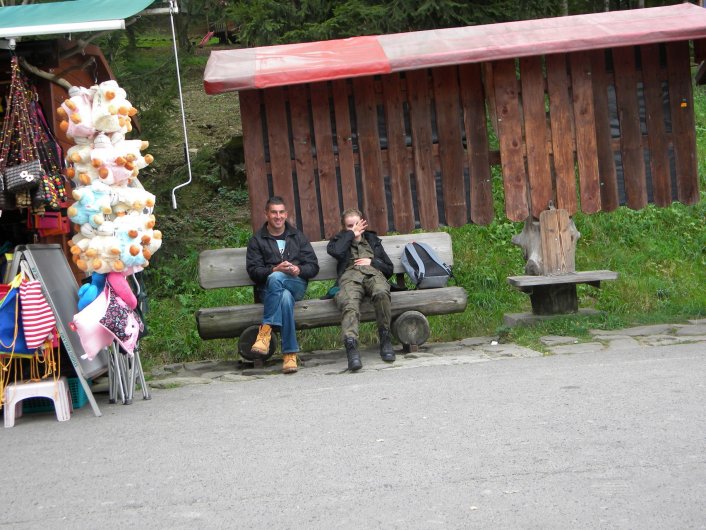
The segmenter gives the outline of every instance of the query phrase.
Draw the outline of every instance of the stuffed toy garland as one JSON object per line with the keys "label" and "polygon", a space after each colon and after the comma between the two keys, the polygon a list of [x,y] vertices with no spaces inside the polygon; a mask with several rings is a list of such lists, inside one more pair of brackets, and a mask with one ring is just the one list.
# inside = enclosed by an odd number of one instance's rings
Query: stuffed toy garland
{"label": "stuffed toy garland", "polygon": [[154,229],[155,219],[154,214],[155,196],[144,189],[138,179],[139,171],[154,161],[152,155],[143,153],[150,143],[137,139],[126,139],[126,135],[132,130],[131,118],[137,111],[126,98],[126,93],[113,79],[91,87],[71,87],[68,97],[56,111],[62,121],[60,127],[75,144],[66,153],[66,175],[74,184],[72,195],[75,201],[66,212],[76,231],[69,243],[73,261],[79,269],[94,276],[89,286],[80,291],[79,309],[84,309],[102,292],[96,287],[104,283],[105,275],[116,273],[124,276],[148,266],[152,255],[161,247],[162,233]]}

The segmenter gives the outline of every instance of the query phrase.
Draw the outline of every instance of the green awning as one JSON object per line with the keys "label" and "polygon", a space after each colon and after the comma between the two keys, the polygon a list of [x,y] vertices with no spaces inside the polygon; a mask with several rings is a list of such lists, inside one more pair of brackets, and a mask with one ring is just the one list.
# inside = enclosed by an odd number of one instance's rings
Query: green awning
{"label": "green awning", "polygon": [[125,19],[130,17],[142,11],[155,1],[153,0],[71,0],[49,3],[23,5],[4,7],[0,8],[0,38],[12,38],[28,36],[85,32],[125,28]]}

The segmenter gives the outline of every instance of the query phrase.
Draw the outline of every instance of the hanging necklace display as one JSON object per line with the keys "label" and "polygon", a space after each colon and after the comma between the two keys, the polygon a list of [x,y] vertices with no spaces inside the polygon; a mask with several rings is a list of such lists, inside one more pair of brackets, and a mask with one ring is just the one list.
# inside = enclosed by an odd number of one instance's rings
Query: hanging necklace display
{"label": "hanging necklace display", "polygon": [[8,110],[3,124],[2,147],[0,154],[0,170],[4,175],[4,190],[15,194],[38,187],[43,172],[37,148],[33,140],[29,114],[28,89],[25,84],[16,57],[12,57],[12,77],[10,86]]}
{"label": "hanging necklace display", "polygon": [[8,209],[13,206],[22,207],[33,207],[34,213],[42,213],[45,209],[59,210],[66,205],[67,197],[62,170],[60,148],[45,119],[34,87],[30,85],[20,68],[16,57],[12,57],[12,76],[8,98],[8,106],[0,139],[0,171],[4,176],[0,188],[15,195],[15,204],[3,205],[3,202],[11,202],[6,195],[0,198],[0,209]]}

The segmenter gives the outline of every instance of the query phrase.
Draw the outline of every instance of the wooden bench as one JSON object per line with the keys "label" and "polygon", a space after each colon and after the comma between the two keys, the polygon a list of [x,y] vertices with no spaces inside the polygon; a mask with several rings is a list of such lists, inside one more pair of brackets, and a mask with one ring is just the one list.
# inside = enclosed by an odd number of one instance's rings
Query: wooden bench
{"label": "wooden bench", "polygon": [[[463,312],[467,304],[467,294],[463,288],[454,286],[444,288],[420,290],[395,290],[391,293],[393,322],[391,332],[407,351],[414,351],[428,339],[430,330],[426,316]],[[263,305],[258,303],[226,307],[203,308],[196,312],[198,332],[202,339],[239,338],[239,353],[244,359],[253,360],[249,351],[256,338],[263,313]],[[246,248],[227,248],[202,251],[199,258],[199,283],[205,289],[254,286],[245,269]],[[428,243],[447,264],[454,264],[450,235],[443,232],[387,236],[381,237],[385,249],[393,264],[398,287],[404,286],[404,272],[400,260],[405,244],[414,240]],[[341,314],[333,299],[305,299],[295,303],[295,319],[298,329],[308,329],[327,326],[341,325]],[[336,280],[336,260],[326,253],[327,240],[311,243],[318,259],[320,268],[319,274],[310,281]],[[367,302],[361,305],[361,322],[375,321],[375,313],[372,304]],[[278,341],[272,340],[270,355],[276,351]]]}
{"label": "wooden bench", "polygon": [[553,315],[578,312],[578,300],[576,284],[584,283],[599,288],[601,281],[617,279],[618,273],[608,270],[602,270],[575,272],[575,247],[580,234],[565,209],[551,209],[541,212],[539,222],[528,220],[522,232],[511,239],[513,243],[523,248],[527,264],[525,269],[528,274],[508,277],[508,282],[513,286],[530,295],[533,315]]}

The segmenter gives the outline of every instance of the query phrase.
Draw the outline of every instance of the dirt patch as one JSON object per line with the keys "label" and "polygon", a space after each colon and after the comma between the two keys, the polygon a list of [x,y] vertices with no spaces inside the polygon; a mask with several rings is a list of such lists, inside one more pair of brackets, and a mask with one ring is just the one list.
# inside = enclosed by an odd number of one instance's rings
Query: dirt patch
{"label": "dirt patch", "polygon": [[[207,94],[203,88],[202,71],[193,69],[185,74],[182,83],[185,117],[191,158],[196,156],[199,150],[208,147],[215,151],[234,136],[242,134],[242,130],[237,93],[233,92],[212,96]],[[178,139],[170,146],[163,146],[159,154],[164,157],[163,162],[167,165],[177,165],[182,163],[183,159],[182,145],[183,141],[183,125],[177,102],[177,111],[170,122],[172,137]]]}

